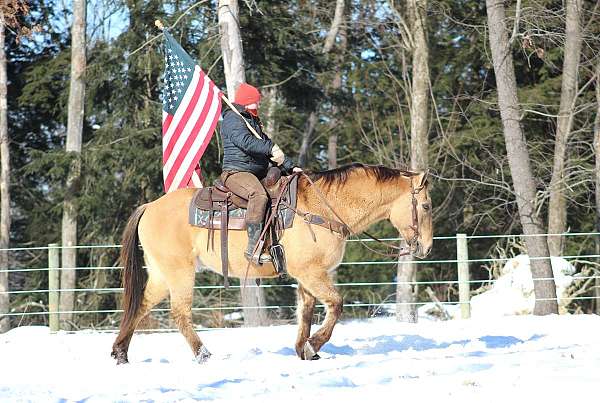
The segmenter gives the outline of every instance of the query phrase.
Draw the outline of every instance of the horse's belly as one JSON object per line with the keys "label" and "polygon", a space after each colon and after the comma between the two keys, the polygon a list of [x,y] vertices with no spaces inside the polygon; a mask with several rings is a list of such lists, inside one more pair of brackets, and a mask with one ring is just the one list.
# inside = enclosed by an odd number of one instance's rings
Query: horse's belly
{"label": "horse's belly", "polygon": [[[251,264],[246,275],[246,269],[241,270],[237,270],[231,267],[231,260],[228,272],[228,276],[234,278],[274,278],[279,276],[275,271],[274,267],[270,264],[264,264],[259,267],[252,265]],[[210,265],[197,258],[195,264],[195,268],[196,272],[209,271],[222,275],[221,264],[220,260],[217,265]],[[247,261],[245,261],[244,265],[247,265]]]}
{"label": "horse's belly", "polygon": [[[273,278],[278,276],[272,264],[253,265],[249,265],[243,253],[246,247],[247,239],[245,232],[239,231],[230,231],[228,235],[228,276],[236,278]],[[197,229],[194,245],[195,267],[197,271],[208,270],[222,275],[221,247],[220,242],[220,231],[214,231],[214,243],[212,238],[208,242],[208,230],[202,229]]]}

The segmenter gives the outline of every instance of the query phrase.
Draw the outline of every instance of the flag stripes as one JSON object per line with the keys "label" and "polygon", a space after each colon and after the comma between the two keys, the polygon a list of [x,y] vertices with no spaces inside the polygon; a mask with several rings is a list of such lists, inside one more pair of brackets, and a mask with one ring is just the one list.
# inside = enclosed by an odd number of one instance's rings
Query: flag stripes
{"label": "flag stripes", "polygon": [[166,64],[165,77],[165,90],[163,94],[163,120],[162,124],[163,142],[163,175],[165,191],[170,192],[177,189],[187,187],[202,187],[202,177],[198,164],[208,145],[213,134],[221,112],[221,91],[168,33],[165,33],[166,43],[165,60]]}

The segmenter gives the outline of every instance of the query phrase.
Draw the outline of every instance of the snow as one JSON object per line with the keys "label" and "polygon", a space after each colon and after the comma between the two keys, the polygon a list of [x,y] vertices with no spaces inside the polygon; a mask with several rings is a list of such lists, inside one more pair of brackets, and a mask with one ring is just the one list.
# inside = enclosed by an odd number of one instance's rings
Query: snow
{"label": "snow", "polygon": [[[500,275],[490,290],[482,293],[471,298],[471,314],[473,318],[521,314],[532,314],[535,302],[534,286],[530,268],[530,261],[528,255],[519,255],[507,261],[500,271]],[[565,292],[574,279],[575,268],[567,261],[560,257],[551,257],[552,268],[556,285],[559,306],[562,298],[566,297]],[[456,313],[460,316],[460,310]]]}
{"label": "snow", "polygon": [[596,394],[596,387],[600,379],[600,317],[591,315],[569,315],[538,317],[522,315],[412,324],[397,323],[394,318],[384,317],[360,321],[343,322],[337,326],[330,342],[321,351],[322,360],[308,362],[297,359],[293,350],[296,327],[291,325],[260,328],[244,328],[201,331],[200,336],[214,356],[203,365],[195,363],[184,338],[178,333],[142,333],[134,335],[129,356],[131,364],[117,367],[109,355],[115,334],[90,331],[50,333],[45,327],[21,327],[0,336],[0,401],[66,402],[147,401],[166,402],[198,400],[260,402],[330,401],[373,402],[402,400],[479,402],[542,401],[546,402],[587,401]]}

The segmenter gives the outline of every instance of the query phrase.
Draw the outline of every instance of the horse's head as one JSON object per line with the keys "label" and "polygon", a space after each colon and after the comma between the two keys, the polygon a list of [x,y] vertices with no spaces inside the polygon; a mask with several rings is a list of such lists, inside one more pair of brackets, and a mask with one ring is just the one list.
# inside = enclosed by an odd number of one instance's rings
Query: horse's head
{"label": "horse's head", "polygon": [[428,255],[432,247],[433,239],[432,216],[432,204],[429,195],[427,172],[417,174],[406,177],[407,181],[407,185],[406,189],[393,203],[390,212],[390,221],[398,230],[409,246],[411,254],[419,258],[423,258]]}

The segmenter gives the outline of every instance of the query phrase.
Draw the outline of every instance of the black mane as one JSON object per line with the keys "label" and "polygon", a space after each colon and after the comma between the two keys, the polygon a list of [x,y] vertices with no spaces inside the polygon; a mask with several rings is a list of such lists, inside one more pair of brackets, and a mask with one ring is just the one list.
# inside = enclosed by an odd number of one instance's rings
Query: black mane
{"label": "black mane", "polygon": [[378,182],[385,182],[393,180],[402,176],[409,177],[416,175],[418,173],[402,169],[398,169],[377,165],[368,165],[360,163],[354,163],[330,170],[319,172],[315,172],[310,174],[311,179],[314,181],[320,180],[322,185],[326,187],[329,187],[333,185],[342,185],[346,183],[351,172],[360,169],[364,170],[367,174],[367,175],[375,177]]}

